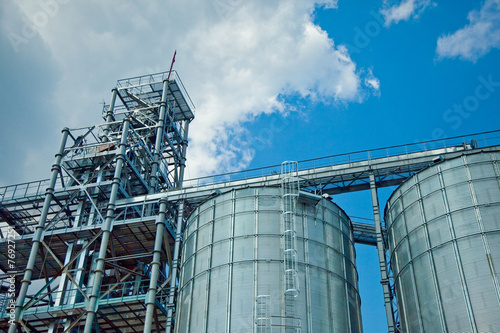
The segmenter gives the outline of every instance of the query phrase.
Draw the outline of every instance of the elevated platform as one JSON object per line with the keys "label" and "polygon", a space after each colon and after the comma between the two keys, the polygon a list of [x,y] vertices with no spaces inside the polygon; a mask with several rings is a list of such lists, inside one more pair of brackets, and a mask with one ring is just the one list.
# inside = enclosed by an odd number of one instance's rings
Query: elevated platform
{"label": "elevated platform", "polygon": [[168,81],[168,91],[167,100],[173,107],[172,115],[174,121],[183,120],[190,120],[194,118],[195,108],[176,71],[165,72],[129,78],[117,81],[118,96],[127,110],[146,108],[159,105],[161,101],[164,81]]}

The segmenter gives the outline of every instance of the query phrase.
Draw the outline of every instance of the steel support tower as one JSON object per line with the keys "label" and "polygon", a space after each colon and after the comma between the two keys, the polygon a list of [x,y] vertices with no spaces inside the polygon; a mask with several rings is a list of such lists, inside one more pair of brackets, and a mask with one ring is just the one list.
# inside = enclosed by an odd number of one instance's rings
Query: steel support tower
{"label": "steel support tower", "polygon": [[182,208],[165,200],[135,208],[120,208],[115,205],[118,200],[182,187],[189,124],[194,117],[194,107],[178,76],[174,71],[120,80],[113,90],[110,104],[104,106],[103,115],[105,122],[99,125],[74,129],[65,128],[49,182],[39,185],[46,188],[45,195],[25,196],[26,202],[12,201],[13,207],[3,195],[1,210],[2,222],[7,224],[11,239],[15,237],[16,267],[0,266],[4,273],[15,274],[18,288],[15,312],[17,325],[9,325],[9,333],[22,330],[30,332],[88,332],[111,331],[121,332],[165,330],[169,311],[175,299],[174,286],[177,269],[177,257],[172,257],[172,249],[177,249],[175,227],[177,221],[182,221]]}
{"label": "steel support tower", "polygon": [[[104,124],[81,128],[63,130],[61,144],[57,152],[50,179],[0,188],[0,269],[1,291],[0,328],[11,332],[171,332],[175,324],[176,293],[184,220],[200,203],[225,191],[254,186],[282,186],[281,165],[183,181],[189,124],[194,118],[194,107],[178,76],[174,71],[120,80],[113,91],[110,104],[103,108]],[[397,312],[395,308],[391,272],[386,257],[387,251],[385,227],[380,214],[378,188],[398,185],[415,173],[441,160],[482,151],[500,151],[500,130],[466,137],[358,152],[299,162],[294,174],[297,189],[331,196],[352,191],[370,191],[372,198],[373,220],[368,223],[353,220],[355,242],[377,246],[381,271],[380,279],[383,287],[389,332],[398,332]],[[269,303],[265,295],[257,300],[255,314],[258,330],[266,333],[271,325]],[[10,289],[15,289],[15,297],[10,297]],[[10,320],[12,300],[13,325]]]}

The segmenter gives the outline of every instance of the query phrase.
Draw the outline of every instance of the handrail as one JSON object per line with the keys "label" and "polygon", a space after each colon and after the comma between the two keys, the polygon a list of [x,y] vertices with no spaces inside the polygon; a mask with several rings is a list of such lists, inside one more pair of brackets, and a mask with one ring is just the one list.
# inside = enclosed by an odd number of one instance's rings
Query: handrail
{"label": "handrail", "polygon": [[[118,80],[116,85],[118,89],[125,88],[131,88],[138,87],[155,83],[159,83],[167,79],[169,71],[164,72],[160,72],[152,74],[145,75],[122,79]],[[194,113],[196,109],[193,103],[178,74],[175,70],[171,70],[171,75],[169,81],[173,81],[177,83],[177,85],[189,108]]]}
{"label": "handrail", "polygon": [[[500,145],[500,130],[495,130],[435,140],[430,140],[409,144],[405,144],[379,148],[337,154],[316,158],[299,161],[299,170],[328,166],[339,164],[406,154],[414,152],[427,151],[432,149],[453,147],[467,143],[472,143],[475,148],[482,148],[495,145]],[[206,176],[188,179],[184,181],[185,187],[216,184],[229,181],[244,180],[255,177],[275,174],[279,174],[281,165],[279,164],[269,166]],[[0,202],[16,198],[34,195],[44,195],[46,187],[42,184],[48,184],[49,179],[42,180],[0,187]]]}
{"label": "handrail", "polygon": [[[500,145],[500,130],[491,131],[452,137],[443,139],[418,142],[410,144],[405,144],[352,152],[336,154],[322,157],[298,161],[299,165],[299,170],[302,170],[314,168],[374,159],[425,151],[441,148],[448,148],[466,144],[472,144],[474,148],[482,148],[495,145]],[[276,174],[279,174],[280,168],[280,164],[269,166],[206,176],[184,180],[184,183],[190,185],[184,187],[215,184],[229,181],[242,180],[254,177]]]}

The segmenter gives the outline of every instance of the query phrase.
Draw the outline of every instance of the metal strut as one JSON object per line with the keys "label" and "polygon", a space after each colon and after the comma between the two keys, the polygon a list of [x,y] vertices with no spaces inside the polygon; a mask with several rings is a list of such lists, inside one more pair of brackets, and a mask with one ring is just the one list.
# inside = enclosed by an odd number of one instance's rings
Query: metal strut
{"label": "metal strut", "polygon": [[372,171],[369,175],[372,203],[374,218],[379,262],[381,277],[381,283],[383,288],[385,307],[389,333],[393,333],[397,332],[396,330],[392,302],[392,297],[391,293],[385,253],[385,249],[382,232],[380,212],[378,196],[374,174]]}

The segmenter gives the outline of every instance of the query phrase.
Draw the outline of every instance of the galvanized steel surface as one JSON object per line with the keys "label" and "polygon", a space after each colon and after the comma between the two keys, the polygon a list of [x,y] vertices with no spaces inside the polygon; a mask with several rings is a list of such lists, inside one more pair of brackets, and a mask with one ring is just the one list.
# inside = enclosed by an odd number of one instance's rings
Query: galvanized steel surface
{"label": "galvanized steel surface", "polygon": [[386,209],[386,222],[388,227],[389,245],[400,319],[403,332],[500,332],[500,291],[498,274],[500,267],[500,153],[478,153],[457,158],[437,164],[415,175],[402,184],[389,199]]}
{"label": "galvanized steel surface", "polygon": [[[281,332],[280,323],[284,314],[282,233],[280,219],[281,196],[279,188],[268,187],[234,190],[216,197],[199,206],[189,219],[186,226],[182,254],[182,270],[177,309],[176,332],[255,332],[255,300],[258,295],[270,295],[270,305],[272,332]],[[342,210],[328,200],[301,196],[297,206],[296,226],[297,230],[297,261],[300,294],[296,297],[295,312],[301,324],[301,332],[361,332],[360,303],[352,230],[349,219]]]}

